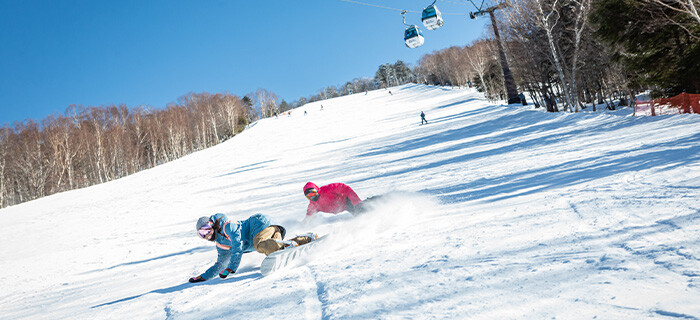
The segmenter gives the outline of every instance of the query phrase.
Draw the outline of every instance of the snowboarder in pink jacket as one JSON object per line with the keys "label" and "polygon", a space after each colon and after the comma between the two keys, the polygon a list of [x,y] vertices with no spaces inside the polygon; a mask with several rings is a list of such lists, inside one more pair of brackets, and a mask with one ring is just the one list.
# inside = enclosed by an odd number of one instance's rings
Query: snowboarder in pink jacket
{"label": "snowboarder in pink jacket", "polygon": [[361,205],[362,201],[354,191],[348,185],[341,183],[334,183],[323,186],[319,188],[316,184],[309,182],[303,188],[304,194],[310,202],[307,208],[306,219],[318,212],[324,212],[336,214],[347,210],[354,215],[361,213],[364,211]]}

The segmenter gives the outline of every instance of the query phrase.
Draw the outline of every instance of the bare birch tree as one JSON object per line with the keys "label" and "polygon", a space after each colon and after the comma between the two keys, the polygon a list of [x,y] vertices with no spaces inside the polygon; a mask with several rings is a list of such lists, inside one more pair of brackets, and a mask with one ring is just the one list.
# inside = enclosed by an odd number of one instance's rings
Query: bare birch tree
{"label": "bare birch tree", "polygon": [[12,134],[11,129],[3,126],[4,127],[0,127],[0,208],[5,207],[7,200],[7,178],[8,174],[7,170],[8,160],[8,156],[10,140]]}
{"label": "bare birch tree", "polygon": [[555,66],[559,77],[566,103],[569,107],[573,107],[572,93],[567,83],[564,68],[561,59],[560,51],[555,39],[554,30],[556,28],[560,18],[560,4],[559,0],[547,1],[549,0],[531,0],[535,7],[535,22],[544,30],[547,37],[548,43]]}
{"label": "bare birch tree", "polygon": [[492,46],[489,45],[487,40],[481,40],[474,41],[469,47],[465,48],[465,55],[471,69],[478,77],[485,92],[488,92],[488,87],[484,79],[484,76],[489,66],[489,62],[494,59],[493,55]]}
{"label": "bare birch tree", "polygon": [[686,22],[673,16],[666,15],[663,10],[654,10],[655,6],[666,8],[692,18],[696,24],[700,24],[700,16],[698,10],[700,7],[700,0],[640,0],[643,2],[651,5],[650,10],[653,10],[654,14],[661,15],[665,20],[682,28],[692,36],[696,38],[700,37],[700,34],[691,30],[694,28],[688,28]]}
{"label": "bare birch tree", "polygon": [[237,127],[239,120],[242,116],[242,106],[241,101],[238,97],[231,95],[223,95],[220,102],[222,105],[223,113],[225,121],[227,125],[227,137],[232,137],[238,132]]}
{"label": "bare birch tree", "polygon": [[44,155],[42,133],[38,123],[32,120],[15,123],[15,131],[19,134],[20,143],[14,144],[13,154],[15,161],[14,169],[20,184],[20,195],[23,201],[36,199],[44,196],[46,183],[49,172],[47,165],[48,161]]}
{"label": "bare birch tree", "polygon": [[573,27],[574,37],[574,47],[573,51],[570,76],[571,80],[571,102],[575,112],[579,112],[578,90],[576,81],[579,58],[579,54],[581,46],[581,39],[587,26],[588,16],[591,9],[591,0],[573,0],[572,2],[574,9],[575,22]]}
{"label": "bare birch tree", "polygon": [[[264,118],[273,116],[277,110],[277,104],[279,99],[277,95],[270,91],[261,88],[256,91],[254,95],[257,106],[260,111],[262,117]],[[325,89],[324,89],[319,92],[325,97],[327,93]]]}

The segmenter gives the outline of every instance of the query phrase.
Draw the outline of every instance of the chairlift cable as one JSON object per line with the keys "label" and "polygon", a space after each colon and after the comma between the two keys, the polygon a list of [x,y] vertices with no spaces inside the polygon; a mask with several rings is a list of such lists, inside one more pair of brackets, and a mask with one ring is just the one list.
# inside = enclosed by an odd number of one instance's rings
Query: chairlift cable
{"label": "chairlift cable", "polygon": [[461,5],[468,5],[468,3],[463,1],[444,0],[440,0],[440,2],[445,2]]}
{"label": "chairlift cable", "polygon": [[481,5],[477,7],[477,5],[471,0],[467,0],[470,2],[471,2],[474,7],[477,8],[478,11],[481,11],[483,6],[485,2],[485,0],[482,0]]}
{"label": "chairlift cable", "polygon": [[339,1],[357,4],[374,7],[391,10],[402,12],[419,13],[421,13],[418,11],[414,11],[401,9],[383,6],[372,4],[357,1],[349,0],[339,0]]}
{"label": "chairlift cable", "polygon": [[[351,0],[337,0],[339,1],[356,4],[374,7],[390,10],[401,12],[406,11],[404,12],[411,13],[422,13],[422,11],[417,11],[400,9],[391,7],[384,6],[357,1]],[[442,15],[464,16],[468,15],[467,14],[459,13],[442,13]]]}
{"label": "chairlift cable", "polygon": [[481,3],[481,5],[477,6],[474,2],[473,0],[439,0],[442,2],[448,2],[456,4],[464,5],[468,5],[471,3],[479,12],[483,8],[485,1],[486,0],[482,0]]}
{"label": "chairlift cable", "polygon": [[441,2],[446,2],[461,5],[467,5],[467,6],[471,3],[477,10],[481,10],[485,1],[486,0],[482,0],[482,2],[480,6],[478,6],[471,0],[438,0]]}

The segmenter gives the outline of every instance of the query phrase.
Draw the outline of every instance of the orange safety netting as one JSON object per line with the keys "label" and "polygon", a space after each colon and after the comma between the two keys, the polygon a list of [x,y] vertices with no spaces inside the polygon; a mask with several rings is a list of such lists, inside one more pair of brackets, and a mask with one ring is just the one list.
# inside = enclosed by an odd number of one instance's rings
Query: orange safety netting
{"label": "orange safety netting", "polygon": [[683,93],[671,98],[656,99],[649,101],[636,101],[635,113],[639,115],[639,114],[655,116],[659,115],[691,113],[700,114],[700,94],[691,94]]}

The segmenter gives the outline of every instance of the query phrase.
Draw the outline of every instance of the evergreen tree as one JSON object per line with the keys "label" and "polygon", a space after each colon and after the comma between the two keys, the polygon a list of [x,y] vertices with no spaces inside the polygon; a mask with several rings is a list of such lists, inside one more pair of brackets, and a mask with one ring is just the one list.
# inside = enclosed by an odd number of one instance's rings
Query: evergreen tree
{"label": "evergreen tree", "polygon": [[380,65],[376,73],[375,74],[375,79],[379,82],[383,84],[385,86],[391,86],[391,77],[393,76],[393,72],[392,67],[390,64],[382,64],[384,65]]}
{"label": "evergreen tree", "polygon": [[700,41],[691,34],[700,34],[700,24],[687,23],[688,27],[682,27],[678,24],[670,23],[662,17],[672,17],[677,21],[692,19],[689,15],[664,7],[645,2],[630,0],[599,0],[595,5],[590,20],[598,27],[596,34],[615,49],[613,58],[621,62],[629,72],[637,75],[632,80],[639,84],[655,85],[664,95],[672,96],[682,92],[700,93]]}
{"label": "evergreen tree", "polygon": [[[479,92],[485,92],[485,94],[488,99],[493,101],[507,98],[503,77],[502,69],[501,68],[497,61],[493,60],[488,62],[488,66],[483,76],[483,83],[477,74],[471,81]],[[486,88],[482,88],[485,83]]]}
{"label": "evergreen tree", "polygon": [[279,106],[279,112],[285,112],[293,108],[283,99]]}
{"label": "evergreen tree", "polygon": [[410,68],[408,68],[404,62],[400,60],[399,60],[391,67],[393,67],[395,76],[398,81],[397,85],[398,84],[404,84],[412,81],[413,79],[413,74]]}
{"label": "evergreen tree", "polygon": [[247,95],[243,97],[241,101],[242,101],[243,106],[247,108],[252,108],[253,104],[252,99]]}
{"label": "evergreen tree", "polygon": [[253,107],[254,103],[252,99],[248,94],[241,99],[242,107],[243,105],[243,110],[245,110],[246,114],[247,115],[245,119],[246,121],[246,125],[252,122],[257,119],[257,115],[254,111]]}

